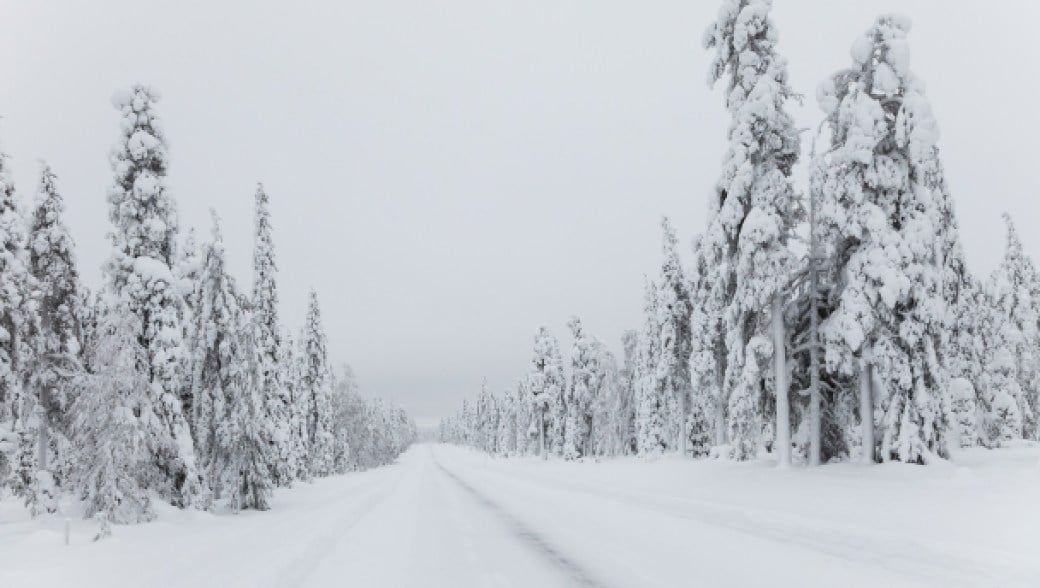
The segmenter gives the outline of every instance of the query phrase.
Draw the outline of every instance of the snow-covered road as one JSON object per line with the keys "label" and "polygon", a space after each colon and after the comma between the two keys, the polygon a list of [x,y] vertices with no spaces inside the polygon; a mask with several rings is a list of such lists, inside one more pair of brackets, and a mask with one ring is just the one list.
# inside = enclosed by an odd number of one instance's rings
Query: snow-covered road
{"label": "snow-covered road", "polygon": [[[155,524],[116,528],[114,537],[92,544],[93,523],[74,520],[71,546],[62,546],[62,520],[0,522],[0,586],[55,585],[98,586],[618,586],[1040,586],[1040,506],[1040,475],[1036,448],[966,454],[960,464],[930,468],[895,465],[869,468],[847,465],[781,472],[765,463],[753,464],[629,459],[580,464],[530,459],[496,460],[456,447],[418,444],[390,467],[323,480],[277,492],[272,512],[217,515],[164,508]],[[15,512],[5,502],[0,517]]]}

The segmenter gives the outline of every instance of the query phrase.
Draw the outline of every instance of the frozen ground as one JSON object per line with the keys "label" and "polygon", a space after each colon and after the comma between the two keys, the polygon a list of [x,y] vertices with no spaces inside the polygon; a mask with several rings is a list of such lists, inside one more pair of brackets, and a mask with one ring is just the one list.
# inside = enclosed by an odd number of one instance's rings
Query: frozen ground
{"label": "frozen ground", "polygon": [[626,459],[580,464],[531,459],[497,460],[456,447],[418,444],[391,467],[304,484],[277,492],[272,512],[212,515],[164,508],[155,524],[115,528],[113,537],[93,544],[94,523],[73,519],[71,545],[63,546],[61,518],[30,522],[18,504],[0,503],[0,586],[448,586],[836,586],[1040,586],[1040,448],[961,452],[951,465],[933,467],[840,465],[780,471],[765,462],[744,464],[704,461]]}

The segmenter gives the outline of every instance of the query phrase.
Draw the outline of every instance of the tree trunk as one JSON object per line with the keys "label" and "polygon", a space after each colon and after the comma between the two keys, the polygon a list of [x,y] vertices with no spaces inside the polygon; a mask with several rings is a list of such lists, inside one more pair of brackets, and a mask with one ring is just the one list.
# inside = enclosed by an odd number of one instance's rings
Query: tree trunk
{"label": "tree trunk", "polygon": [[681,455],[686,456],[688,452],[688,433],[687,426],[688,400],[689,394],[685,391],[683,391],[682,403],[680,431],[680,441]]}
{"label": "tree trunk", "polygon": [[860,380],[860,408],[863,461],[869,464],[874,462],[874,425],[872,387],[873,366],[869,354],[865,352],[861,361]]}
{"label": "tree trunk", "polygon": [[48,465],[49,427],[46,411],[41,409],[39,412],[38,458],[38,470],[43,471],[48,470]]}
{"label": "tree trunk", "polygon": [[[818,246],[816,213],[817,203],[817,190],[811,190],[809,212],[810,248],[809,254],[810,286],[810,322],[809,345],[810,371],[810,405],[809,454],[808,458],[810,466],[814,467],[820,465],[822,440],[821,423],[820,369],[819,355],[820,351],[819,325],[820,276],[824,269]],[[815,136],[812,151],[815,158]]]}
{"label": "tree trunk", "polygon": [[726,445],[727,439],[725,417],[726,410],[725,381],[726,360],[725,355],[725,349],[720,335],[718,342],[716,340],[716,382],[717,390],[715,412],[715,446]]}
{"label": "tree trunk", "polygon": [[779,293],[773,297],[772,306],[772,328],[775,378],[776,406],[776,441],[779,467],[788,467],[791,463],[791,440],[789,406],[789,396],[786,366],[786,340],[783,316],[783,298]]}
{"label": "tree trunk", "polygon": [[539,455],[543,460],[547,458],[545,443],[545,418],[544,409],[539,411]]}
{"label": "tree trunk", "polygon": [[814,357],[809,361],[812,367],[810,391],[810,434],[809,461],[809,466],[816,466],[820,465],[821,457],[821,399],[819,389],[820,385],[819,381],[818,360],[815,356],[816,351],[813,350]]}

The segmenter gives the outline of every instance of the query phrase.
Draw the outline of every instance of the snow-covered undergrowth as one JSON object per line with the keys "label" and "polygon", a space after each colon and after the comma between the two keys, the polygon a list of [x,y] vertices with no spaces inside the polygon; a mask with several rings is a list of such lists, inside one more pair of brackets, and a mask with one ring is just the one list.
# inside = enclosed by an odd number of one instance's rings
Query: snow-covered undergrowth
{"label": "snow-covered undergrowth", "polygon": [[772,462],[626,458],[579,462],[530,458],[504,459],[449,445],[416,445],[391,466],[274,491],[272,511],[213,514],[161,506],[154,524],[115,527],[113,537],[92,543],[96,525],[72,515],[70,545],[63,546],[63,517],[29,519],[23,508],[9,500],[0,503],[0,586],[294,586],[298,585],[415,586],[737,586],[1040,586],[1040,508],[1040,447],[1032,445],[988,451],[975,449],[956,453],[950,463],[934,466],[833,464],[811,469],[776,469]]}

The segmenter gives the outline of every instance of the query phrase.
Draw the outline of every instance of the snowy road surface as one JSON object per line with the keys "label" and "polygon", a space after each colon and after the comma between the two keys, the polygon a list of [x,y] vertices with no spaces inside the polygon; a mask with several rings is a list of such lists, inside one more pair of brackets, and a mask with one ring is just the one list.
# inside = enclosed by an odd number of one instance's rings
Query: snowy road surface
{"label": "snowy road surface", "polygon": [[580,464],[530,459],[496,460],[453,446],[417,445],[390,467],[328,479],[277,492],[272,512],[232,515],[162,510],[157,523],[116,528],[114,537],[92,544],[93,522],[74,520],[70,547],[62,546],[62,520],[12,521],[16,512],[7,501],[0,506],[0,586],[510,586],[958,586],[1040,586],[1040,452],[1036,448],[964,453],[953,465],[925,468],[893,464],[868,468],[852,465],[778,471],[767,463],[741,464],[663,459],[656,461],[629,459]]}

